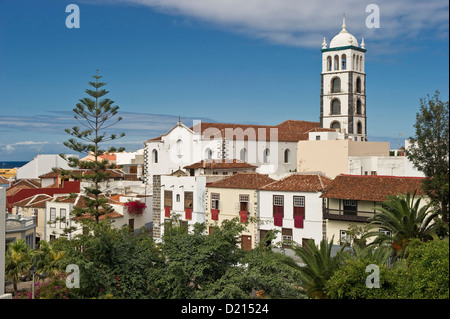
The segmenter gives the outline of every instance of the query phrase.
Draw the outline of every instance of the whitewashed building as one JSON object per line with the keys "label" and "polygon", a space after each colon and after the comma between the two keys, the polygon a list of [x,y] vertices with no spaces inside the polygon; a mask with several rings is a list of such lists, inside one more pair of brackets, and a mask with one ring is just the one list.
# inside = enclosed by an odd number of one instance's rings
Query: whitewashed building
{"label": "whitewashed building", "polygon": [[279,231],[276,241],[282,243],[283,247],[287,247],[290,240],[301,245],[311,238],[318,244],[323,237],[322,199],[320,197],[324,188],[331,182],[331,179],[319,174],[295,173],[262,187],[259,192],[259,237],[261,241],[269,230],[275,230]]}

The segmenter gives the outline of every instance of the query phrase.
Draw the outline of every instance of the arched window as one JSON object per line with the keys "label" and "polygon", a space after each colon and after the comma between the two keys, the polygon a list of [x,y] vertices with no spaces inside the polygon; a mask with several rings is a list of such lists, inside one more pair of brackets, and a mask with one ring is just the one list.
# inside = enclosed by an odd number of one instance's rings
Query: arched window
{"label": "arched window", "polygon": [[359,70],[359,56],[356,56],[356,68],[355,69],[356,71]]}
{"label": "arched window", "polygon": [[356,105],[356,114],[360,115],[362,114],[362,110],[361,101],[358,97]]}
{"label": "arched window", "polygon": [[284,163],[289,163],[290,151],[291,150],[287,149],[284,151]]}
{"label": "arched window", "polygon": [[358,121],[357,126],[357,134],[362,134],[362,125],[360,121]]}
{"label": "arched window", "polygon": [[331,91],[334,93],[340,92],[340,84],[341,82],[339,77],[336,77],[332,79],[331,84]]}
{"label": "arched window", "polygon": [[363,58],[361,55],[360,60],[359,71],[362,71],[363,62]]}
{"label": "arched window", "polygon": [[265,150],[264,148],[263,157],[263,162],[265,163],[269,163],[270,151],[267,147]]}
{"label": "arched window", "polygon": [[153,149],[152,154],[152,163],[156,164],[157,162],[158,164],[158,151],[155,149]]}
{"label": "arched window", "polygon": [[327,59],[327,71],[332,71],[332,60],[331,56],[328,56]]}
{"label": "arched window", "polygon": [[341,113],[341,109],[340,100],[338,99],[333,99],[331,103],[331,114],[336,115]]}
{"label": "arched window", "polygon": [[242,148],[240,152],[240,160],[246,162],[247,162],[247,152],[246,148]]}
{"label": "arched window", "polygon": [[212,150],[209,148],[208,147],[205,151],[205,158],[208,159],[212,159]]}
{"label": "arched window", "polygon": [[346,70],[346,61],[347,63],[346,59],[346,55],[344,53],[342,56],[342,63],[341,61],[342,66],[341,68],[342,70]]}
{"label": "arched window", "polygon": [[352,69],[355,70],[355,54],[353,54],[352,59]]}
{"label": "arched window", "polygon": [[176,144],[176,148],[177,156],[181,157],[183,152],[183,148],[182,141],[180,138],[179,140],[177,140]]}
{"label": "arched window", "polygon": [[334,58],[334,70],[339,70],[339,57],[337,54]]}
{"label": "arched window", "polygon": [[356,91],[357,93],[361,93],[361,79],[358,77],[356,80]]}
{"label": "arched window", "polygon": [[333,129],[341,130],[340,129],[340,123],[337,121],[333,121],[335,122],[332,122],[330,127]]}

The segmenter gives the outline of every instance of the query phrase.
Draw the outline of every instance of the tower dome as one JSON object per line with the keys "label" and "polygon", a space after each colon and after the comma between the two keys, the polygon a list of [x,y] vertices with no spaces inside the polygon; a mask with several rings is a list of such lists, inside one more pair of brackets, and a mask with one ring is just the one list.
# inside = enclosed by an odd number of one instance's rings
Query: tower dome
{"label": "tower dome", "polygon": [[342,29],[340,33],[335,36],[331,41],[329,47],[332,48],[342,47],[349,46],[354,46],[358,47],[358,42],[356,38],[346,30],[345,17],[344,15]]}

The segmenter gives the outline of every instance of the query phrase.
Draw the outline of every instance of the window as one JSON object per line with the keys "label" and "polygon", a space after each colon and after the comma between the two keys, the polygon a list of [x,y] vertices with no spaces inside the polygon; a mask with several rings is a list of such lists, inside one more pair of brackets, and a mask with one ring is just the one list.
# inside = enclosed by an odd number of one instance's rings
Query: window
{"label": "window", "polygon": [[246,148],[242,148],[244,149],[241,149],[240,154],[240,160],[246,162],[247,162],[247,152]]}
{"label": "window", "polygon": [[371,171],[371,175],[377,175],[377,172],[375,171]]}
{"label": "window", "polygon": [[350,235],[348,235],[346,230],[341,230],[340,233],[340,244],[342,244],[350,242],[351,238]]}
{"label": "window", "polygon": [[54,207],[50,208],[50,222],[53,222],[51,223],[50,223],[50,227],[55,228],[56,226],[55,222],[56,218],[56,208],[52,208]]}
{"label": "window", "polygon": [[338,99],[333,99],[332,102],[331,113],[334,115],[340,114],[341,113],[341,109],[340,100]]}
{"label": "window", "polygon": [[185,219],[192,219],[193,203],[193,192],[184,192],[184,205],[185,215]]}
{"label": "window", "polygon": [[172,208],[172,191],[164,191],[164,204],[165,216],[166,218],[170,218],[170,212]]}
{"label": "window", "polygon": [[274,195],[273,198],[273,205],[276,206],[284,206],[284,196],[280,195]]}
{"label": "window", "polygon": [[293,240],[293,234],[292,229],[284,228],[282,228],[282,237],[283,245],[282,243],[283,248],[288,248]]}
{"label": "window", "polygon": [[180,138],[178,141],[177,139],[176,145],[176,149],[177,155],[178,157],[182,157],[183,149],[182,141]]}
{"label": "window", "polygon": [[290,151],[291,150],[287,149],[284,151],[284,163],[289,163]]}
{"label": "window", "polygon": [[245,194],[246,195],[239,195],[240,209],[240,211],[248,211],[248,209],[249,195]]}
{"label": "window", "polygon": [[211,209],[219,209],[220,194],[218,193],[212,193],[211,196]]}
{"label": "window", "polygon": [[334,129],[340,130],[340,123],[338,121],[334,121],[333,123],[332,121],[331,128]]}
{"label": "window", "polygon": [[358,97],[356,107],[356,114],[361,115],[362,113],[361,101]]}
{"label": "window", "polygon": [[294,227],[297,228],[303,228],[304,226],[303,222],[305,218],[305,197],[303,196],[294,196],[293,199],[293,207]]}
{"label": "window", "polygon": [[176,194],[176,202],[180,202],[180,194]]}
{"label": "window", "polygon": [[331,92],[336,93],[341,91],[341,90],[340,86],[341,82],[339,77],[336,77],[332,79],[331,84]]}
{"label": "window", "polygon": [[358,121],[357,126],[357,134],[362,134],[362,125],[360,121]]}
{"label": "window", "polygon": [[205,151],[205,158],[208,159],[212,159],[212,150],[209,148],[208,147]]}
{"label": "window", "polygon": [[334,70],[339,70],[339,56],[336,55],[334,58]]}
{"label": "window", "polygon": [[328,56],[327,59],[327,71],[332,71],[332,60],[331,56]]}
{"label": "window", "polygon": [[342,66],[342,70],[346,70],[346,56],[344,53],[342,56],[342,64],[341,62]]}
{"label": "window", "polygon": [[344,214],[346,214],[355,215],[357,211],[357,201],[355,200],[344,200],[343,202],[344,210]]}
{"label": "window", "polygon": [[66,214],[66,209],[62,208],[60,210],[60,228],[65,228]]}
{"label": "window", "polygon": [[357,93],[361,93],[361,79],[358,77],[356,81],[356,91]]}
{"label": "window", "polygon": [[157,162],[158,164],[158,151],[155,149],[153,149],[152,154],[152,163],[156,164]]}
{"label": "window", "polygon": [[269,163],[270,151],[267,147],[265,150],[264,148],[263,157],[263,162],[265,163]]}
{"label": "window", "polygon": [[316,138],[316,140],[321,140],[321,139],[320,135],[317,135]]}

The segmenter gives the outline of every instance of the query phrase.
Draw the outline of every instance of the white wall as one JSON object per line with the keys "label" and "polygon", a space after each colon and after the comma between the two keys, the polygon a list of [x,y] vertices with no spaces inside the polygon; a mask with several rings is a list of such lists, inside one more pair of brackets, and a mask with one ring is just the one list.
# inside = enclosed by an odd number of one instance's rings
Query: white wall
{"label": "white wall", "polygon": [[[37,155],[34,159],[23,166],[17,169],[16,178],[19,179],[37,179],[41,175],[51,172],[53,167],[58,167],[64,169],[73,169],[68,166],[66,161],[57,154],[47,154],[45,155]],[[67,155],[67,157],[78,157],[78,155]]]}
{"label": "white wall", "polygon": [[[282,241],[281,228],[290,228],[293,232],[293,241],[294,241],[301,245],[302,243],[302,239],[308,239],[312,238],[317,244],[322,238],[322,223],[323,219],[322,208],[322,200],[320,197],[321,193],[303,192],[262,191],[259,192],[260,203],[259,208],[260,230],[270,230],[272,229],[279,230],[276,241]],[[304,228],[294,228],[293,209],[293,196],[305,196],[305,213]],[[273,221],[273,195],[284,195],[284,212],[283,225],[282,227],[274,226]]]}
{"label": "white wall", "polygon": [[[171,214],[174,213],[180,215],[181,220],[187,221],[190,226],[194,225],[196,223],[205,223],[205,207],[206,185],[206,177],[202,176],[183,176],[179,177],[173,176],[161,176],[161,233],[163,233],[165,216],[164,205],[164,191],[172,191],[172,210]],[[184,192],[193,192],[193,203],[192,220],[185,220],[184,202]],[[177,201],[177,195],[179,195],[179,201]]]}

